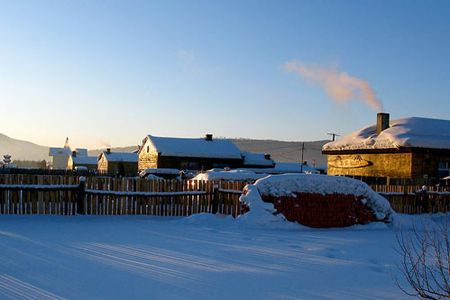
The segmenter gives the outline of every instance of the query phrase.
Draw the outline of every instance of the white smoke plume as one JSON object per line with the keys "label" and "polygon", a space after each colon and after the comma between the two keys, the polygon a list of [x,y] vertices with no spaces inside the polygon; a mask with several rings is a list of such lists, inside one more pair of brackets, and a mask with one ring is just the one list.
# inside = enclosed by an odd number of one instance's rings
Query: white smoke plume
{"label": "white smoke plume", "polygon": [[368,83],[367,81],[351,76],[334,68],[326,68],[319,66],[307,65],[297,60],[293,60],[284,64],[284,69],[288,71],[296,73],[307,80],[320,85],[334,101],[341,104],[353,100],[361,101],[369,106],[380,113],[383,109],[382,103],[377,98],[375,92]]}

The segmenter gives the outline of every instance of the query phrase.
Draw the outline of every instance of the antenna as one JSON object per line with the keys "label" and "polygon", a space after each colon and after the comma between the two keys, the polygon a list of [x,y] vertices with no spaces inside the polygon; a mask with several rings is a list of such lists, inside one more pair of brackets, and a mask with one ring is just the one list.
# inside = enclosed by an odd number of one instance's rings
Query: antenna
{"label": "antenna", "polygon": [[332,136],[332,141],[335,141],[335,137],[337,136],[341,136],[339,134],[335,133],[328,133],[326,134]]}

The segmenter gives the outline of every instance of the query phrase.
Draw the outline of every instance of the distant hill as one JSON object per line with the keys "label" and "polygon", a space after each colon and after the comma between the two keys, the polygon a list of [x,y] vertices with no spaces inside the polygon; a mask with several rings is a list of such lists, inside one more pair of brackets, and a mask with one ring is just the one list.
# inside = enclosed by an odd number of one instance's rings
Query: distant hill
{"label": "distant hill", "polygon": [[[270,140],[239,139],[238,139],[231,139],[241,150],[246,151],[269,153],[274,160],[282,162],[301,162],[301,156],[302,142],[293,142]],[[316,141],[304,142],[304,148],[303,159],[312,165],[315,162],[316,167],[326,167],[326,156],[321,154],[322,147],[324,144],[329,142],[329,140]]]}
{"label": "distant hill", "polygon": [[48,160],[49,158],[48,153],[50,148],[43,146],[39,145],[26,141],[14,139],[7,136],[3,134],[0,134],[0,159],[3,159],[3,155],[8,154],[12,155],[12,160],[36,160],[34,161],[43,160]]}

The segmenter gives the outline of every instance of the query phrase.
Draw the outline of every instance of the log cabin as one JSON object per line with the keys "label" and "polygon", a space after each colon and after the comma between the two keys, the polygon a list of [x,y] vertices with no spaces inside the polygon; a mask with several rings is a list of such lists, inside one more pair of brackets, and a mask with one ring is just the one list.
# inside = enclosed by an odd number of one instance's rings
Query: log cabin
{"label": "log cabin", "polygon": [[328,143],[323,146],[322,153],[327,155],[328,175],[359,176],[363,177],[388,179],[392,178],[417,179],[441,178],[449,175],[450,155],[450,120],[413,117],[399,119],[390,121],[388,113],[378,113],[377,118],[377,123],[350,134],[337,141]]}
{"label": "log cabin", "polygon": [[159,168],[166,168],[182,170],[206,170],[214,168],[238,168],[243,166],[244,160],[240,150],[230,140],[220,139],[213,139],[212,134],[208,134],[203,138],[187,138],[159,137],[148,135],[143,139],[141,146],[138,152],[139,161],[138,168],[140,170]]}
{"label": "log cabin", "polygon": [[136,153],[126,152],[111,152],[111,148],[108,148],[99,155],[98,160],[97,166],[99,174],[104,174],[126,176],[137,176],[138,166],[138,156]]}

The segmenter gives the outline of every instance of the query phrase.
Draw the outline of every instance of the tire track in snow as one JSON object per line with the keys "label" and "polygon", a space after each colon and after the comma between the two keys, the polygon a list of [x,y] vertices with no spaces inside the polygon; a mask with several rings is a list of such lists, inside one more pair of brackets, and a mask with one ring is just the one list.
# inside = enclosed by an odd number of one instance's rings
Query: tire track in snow
{"label": "tire track in snow", "polygon": [[28,283],[9,275],[5,274],[0,274],[0,293],[9,298],[13,299],[17,299],[44,300],[63,300],[65,299],[50,292]]}

